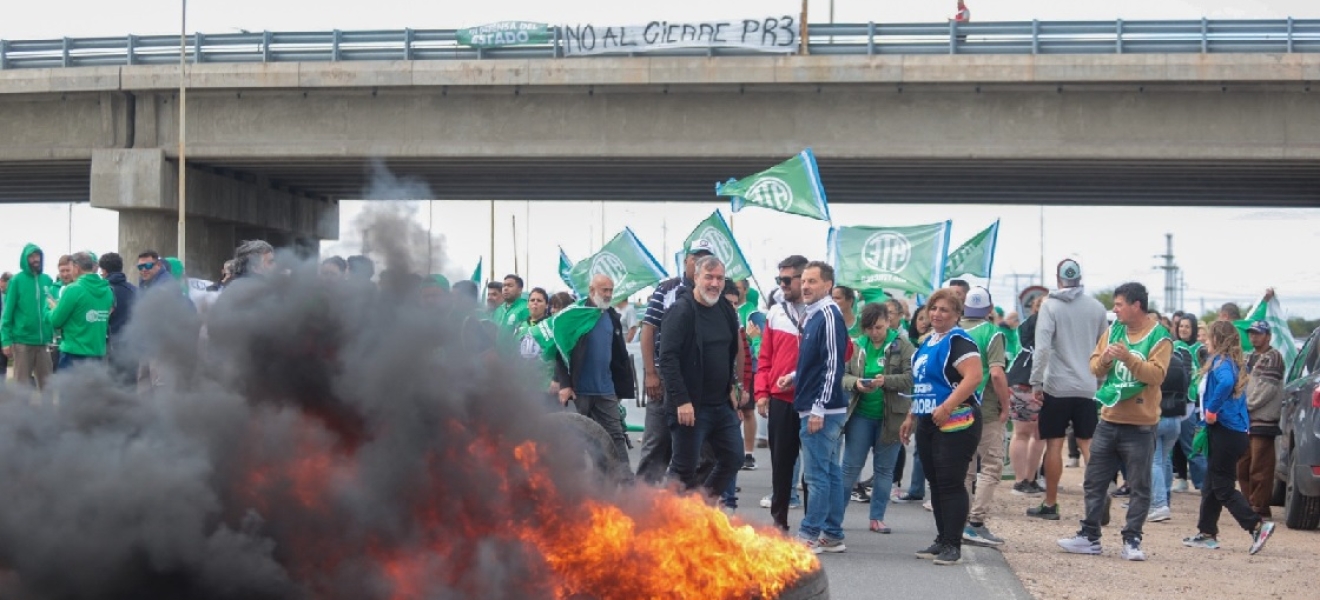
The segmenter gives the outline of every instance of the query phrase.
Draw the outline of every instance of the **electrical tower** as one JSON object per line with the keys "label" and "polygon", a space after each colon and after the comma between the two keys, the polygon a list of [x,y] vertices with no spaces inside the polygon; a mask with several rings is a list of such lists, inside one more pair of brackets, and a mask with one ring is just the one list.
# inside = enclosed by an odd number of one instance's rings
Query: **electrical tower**
{"label": "electrical tower", "polygon": [[1181,308],[1181,301],[1180,294],[1182,287],[1181,269],[1174,262],[1172,234],[1168,233],[1166,237],[1166,253],[1162,255],[1157,255],[1156,258],[1164,259],[1164,264],[1155,268],[1164,271],[1165,280],[1164,289],[1164,300],[1165,304],[1163,308],[1165,313],[1170,313]]}

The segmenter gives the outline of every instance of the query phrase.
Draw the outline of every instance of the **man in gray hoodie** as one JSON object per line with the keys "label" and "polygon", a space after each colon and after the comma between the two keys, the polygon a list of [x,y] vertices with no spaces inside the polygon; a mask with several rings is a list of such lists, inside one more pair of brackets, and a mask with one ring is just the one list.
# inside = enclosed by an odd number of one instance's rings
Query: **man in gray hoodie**
{"label": "man in gray hoodie", "polygon": [[1098,423],[1098,410],[1094,397],[1099,385],[1090,368],[1090,356],[1100,337],[1105,334],[1108,326],[1105,307],[1097,300],[1086,294],[1082,286],[1080,265],[1072,259],[1065,259],[1057,265],[1058,290],[1051,292],[1043,303],[1037,318],[1035,347],[1030,382],[1037,399],[1043,403],[1038,419],[1039,436],[1047,445],[1043,463],[1046,477],[1046,494],[1041,506],[1028,510],[1028,515],[1058,521],[1057,493],[1062,473],[1062,453],[1067,429],[1070,423],[1084,458],[1089,461],[1089,443]]}

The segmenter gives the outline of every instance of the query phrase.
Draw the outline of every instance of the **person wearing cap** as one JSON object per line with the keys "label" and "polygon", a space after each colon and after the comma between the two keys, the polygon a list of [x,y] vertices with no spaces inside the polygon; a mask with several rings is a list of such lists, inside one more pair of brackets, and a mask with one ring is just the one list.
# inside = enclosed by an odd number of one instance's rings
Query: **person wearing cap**
{"label": "person wearing cap", "polygon": [[802,255],[791,255],[778,264],[779,275],[775,278],[783,299],[770,308],[762,338],[753,388],[758,414],[768,419],[767,433],[770,447],[772,478],[769,510],[775,526],[785,533],[789,531],[788,515],[793,496],[795,473],[801,446],[800,430],[802,421],[798,413],[793,410],[795,389],[790,374],[796,370],[799,357],[799,342],[806,312],[802,294],[802,277],[809,260]]}
{"label": "person wearing cap", "polygon": [[643,437],[637,471],[638,478],[654,485],[663,483],[672,458],[672,444],[667,415],[664,388],[659,369],[660,331],[665,313],[681,295],[694,289],[693,280],[697,259],[715,254],[712,246],[706,239],[696,239],[686,249],[683,275],[662,281],[651,294],[641,326],[640,344],[643,368],[643,387],[640,400],[646,410]]}
{"label": "person wearing cap", "polygon": [[974,545],[997,547],[1003,545],[1004,540],[990,532],[985,523],[1004,465],[1006,422],[1010,413],[1010,393],[1005,370],[1008,364],[1006,349],[1006,338],[1001,328],[989,319],[994,310],[990,292],[982,286],[971,287],[967,295],[962,319],[958,325],[976,342],[981,357],[982,379],[977,390],[982,396],[981,406],[983,422],[977,454],[980,460],[979,475],[976,461],[972,461],[968,469],[965,484],[970,494],[974,492],[966,526],[963,532],[963,540]]}
{"label": "person wearing cap", "polygon": [[1041,504],[1028,510],[1028,515],[1049,520],[1059,520],[1057,500],[1059,482],[1062,476],[1062,453],[1070,424],[1083,456],[1089,462],[1089,444],[1099,420],[1094,396],[1098,388],[1097,380],[1090,368],[1090,356],[1095,343],[1107,332],[1108,322],[1105,307],[1083,289],[1081,266],[1073,259],[1064,259],[1056,268],[1058,289],[1050,292],[1039,309],[1035,339],[1036,346],[1029,380],[1035,399],[1042,404],[1037,419],[1039,437],[1047,443],[1044,464],[1046,481],[1045,496]]}
{"label": "person wearing cap", "polygon": [[1249,326],[1247,330],[1253,350],[1247,357],[1247,370],[1250,375],[1246,389],[1246,402],[1249,415],[1248,446],[1237,466],[1237,475],[1240,488],[1255,512],[1264,519],[1271,519],[1271,498],[1273,489],[1275,464],[1275,438],[1281,434],[1280,421],[1283,397],[1284,359],[1279,351],[1271,346],[1271,330],[1268,322],[1260,320]]}

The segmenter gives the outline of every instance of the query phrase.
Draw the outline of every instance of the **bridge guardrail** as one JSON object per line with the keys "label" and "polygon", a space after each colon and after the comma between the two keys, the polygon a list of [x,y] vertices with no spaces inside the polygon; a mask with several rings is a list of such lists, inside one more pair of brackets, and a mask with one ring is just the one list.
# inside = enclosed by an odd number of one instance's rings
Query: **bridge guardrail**
{"label": "bridge guardrail", "polygon": [[[1275,20],[1101,21],[1031,21],[1013,22],[809,24],[807,53],[820,55],[1055,54],[1173,53],[1320,53],[1320,20]],[[459,45],[456,30],[393,30],[289,32],[195,33],[187,36],[186,60],[195,63],[248,63],[401,60],[453,60],[555,58],[564,57],[562,28],[553,27],[554,37],[550,44],[488,48],[477,48]],[[69,38],[42,40],[0,40],[0,69],[178,64],[180,40],[178,35],[127,36],[121,37]],[[646,56],[706,56],[757,55],[752,51],[729,49],[688,49],[647,52]]]}

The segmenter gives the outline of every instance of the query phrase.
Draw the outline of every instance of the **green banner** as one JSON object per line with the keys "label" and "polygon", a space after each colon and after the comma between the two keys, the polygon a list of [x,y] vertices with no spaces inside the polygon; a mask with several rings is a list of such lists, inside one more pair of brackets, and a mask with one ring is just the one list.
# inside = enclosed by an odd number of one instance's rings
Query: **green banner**
{"label": "green banner", "polygon": [[568,274],[579,297],[587,297],[591,277],[600,274],[610,277],[614,284],[614,293],[611,304],[627,298],[637,292],[656,284],[668,276],[663,268],[637,238],[630,228],[625,228],[598,252],[576,264]]}
{"label": "green banner", "polygon": [[549,25],[542,23],[515,21],[506,21],[469,28],[461,29],[456,32],[458,43],[462,45],[481,48],[490,48],[519,45],[548,44],[554,39]]}
{"label": "green banner", "polygon": [[792,158],[767,170],[739,180],[732,180],[716,185],[716,196],[731,196],[731,210],[736,213],[745,206],[750,205],[826,221],[830,220],[826,197],[813,152],[808,148]]}
{"label": "green banner", "polygon": [[558,274],[562,281],[571,289],[573,289],[573,282],[570,276],[573,265],[561,246],[559,252]]}
{"label": "green banner", "polygon": [[882,288],[892,292],[899,290],[920,294],[928,294],[940,287],[944,279],[944,267],[949,241],[950,221],[926,225],[903,227],[840,227],[831,230],[829,244],[836,270],[836,284],[862,289]]}
{"label": "green banner", "polygon": [[990,279],[992,270],[999,226],[999,219],[991,225],[974,236],[949,255],[946,262],[945,277],[956,277],[962,275],[968,275]]}
{"label": "green banner", "polygon": [[725,277],[735,281],[751,278],[751,270],[731,231],[719,210],[715,210],[712,215],[698,225],[684,241],[683,248],[690,248],[697,240],[704,240],[709,243],[715,256],[725,263],[726,268]]}

